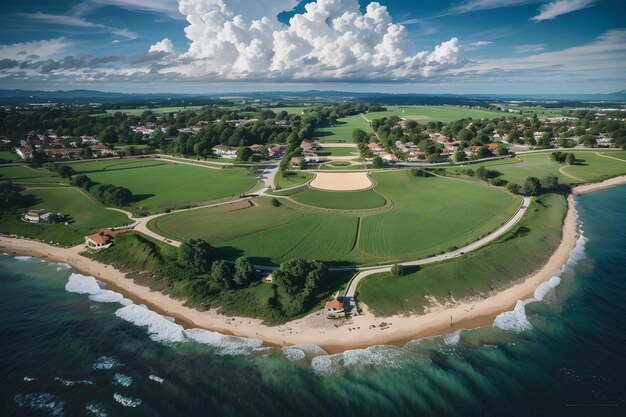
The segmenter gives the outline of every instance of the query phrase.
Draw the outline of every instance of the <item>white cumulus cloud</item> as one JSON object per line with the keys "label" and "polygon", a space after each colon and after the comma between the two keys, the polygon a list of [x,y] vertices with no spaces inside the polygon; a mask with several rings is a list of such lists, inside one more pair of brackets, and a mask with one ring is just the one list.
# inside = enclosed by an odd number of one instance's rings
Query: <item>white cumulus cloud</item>
{"label": "white cumulus cloud", "polygon": [[415,52],[404,26],[394,23],[386,7],[374,2],[367,5],[365,12],[361,13],[358,0],[320,0],[306,4],[304,13],[293,15],[287,26],[278,21],[277,16],[280,12],[291,9],[298,4],[297,0],[279,2],[268,0],[249,2],[242,0],[179,0],[179,10],[190,24],[184,30],[191,44],[179,64],[163,71],[175,71],[192,76],[209,75],[231,79],[247,79],[258,78],[304,80],[412,80],[430,76],[462,62],[461,49],[456,38],[442,43],[432,51]]}
{"label": "white cumulus cloud", "polygon": [[160,41],[154,44],[149,47],[149,53],[157,52],[161,52],[170,53],[174,52],[174,47],[172,43],[168,38],[165,38]]}

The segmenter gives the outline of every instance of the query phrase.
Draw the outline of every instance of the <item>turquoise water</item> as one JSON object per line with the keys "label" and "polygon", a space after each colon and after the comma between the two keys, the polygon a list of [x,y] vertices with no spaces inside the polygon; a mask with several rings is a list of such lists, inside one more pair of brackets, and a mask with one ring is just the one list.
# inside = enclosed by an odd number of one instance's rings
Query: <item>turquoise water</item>
{"label": "turquoise water", "polygon": [[207,331],[184,331],[176,324],[101,288],[95,280],[75,274],[68,266],[0,255],[0,416],[296,416],[540,415],[621,416],[626,414],[626,186],[576,198],[584,236],[564,271],[536,294],[544,301],[528,303],[498,318],[500,328],[488,327],[410,343],[403,348],[379,347],[327,356],[313,346],[281,350],[260,347],[258,341],[221,336]]}

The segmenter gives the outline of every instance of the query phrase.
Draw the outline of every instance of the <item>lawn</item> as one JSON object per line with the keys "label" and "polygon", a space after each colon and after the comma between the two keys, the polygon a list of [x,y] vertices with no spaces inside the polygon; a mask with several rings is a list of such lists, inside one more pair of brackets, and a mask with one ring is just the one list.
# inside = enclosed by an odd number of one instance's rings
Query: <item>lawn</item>
{"label": "lawn", "polygon": [[274,181],[276,190],[289,188],[304,184],[309,181],[313,178],[313,174],[305,172],[283,172],[285,173],[278,172],[275,176]]}
{"label": "lawn", "polygon": [[57,174],[42,168],[34,168],[24,165],[14,165],[16,166],[0,167],[0,180],[10,180],[15,183],[22,183],[26,184],[39,183],[56,184],[63,183],[67,184],[68,180],[61,178]]}
{"label": "lawn", "polygon": [[354,129],[359,128],[369,133],[373,133],[367,120],[360,115],[355,115],[339,119],[336,125],[333,126],[329,125],[322,126],[315,129],[315,135],[318,140],[323,143],[326,142],[340,142],[353,143],[352,133]]}
{"label": "lawn", "polygon": [[18,162],[23,160],[16,154],[16,153],[8,151],[0,151],[0,160],[3,160],[11,162]]}
{"label": "lawn", "polygon": [[519,207],[520,199],[502,190],[464,181],[435,177],[415,177],[405,170],[371,174],[377,184],[375,190],[394,203],[394,209],[383,213],[364,216],[362,224],[358,248],[362,251],[387,262],[422,258],[446,251],[453,247],[461,247],[487,234],[507,221]]}
{"label": "lawn", "polygon": [[604,157],[591,152],[583,153],[575,152],[577,160],[575,165],[564,167],[563,171],[568,174],[587,182],[595,182],[599,181],[622,174],[626,174],[626,161],[621,161],[611,158]]}
{"label": "lawn", "polygon": [[[12,213],[3,213],[0,217],[0,232],[5,233],[31,237],[46,241],[51,241],[64,245],[77,244],[84,240],[84,236],[98,229],[105,227],[120,226],[130,222],[124,214],[114,211],[105,209],[91,197],[86,195],[79,189],[72,187],[50,187],[43,189],[26,190],[21,193],[27,198],[23,208]],[[19,218],[27,209],[44,209],[51,212],[70,216],[69,224],[29,224],[22,222]]]}
{"label": "lawn", "polygon": [[337,156],[341,157],[350,156],[357,158],[359,155],[358,149],[354,147],[325,147],[327,148],[322,147],[315,152],[321,156]]}
{"label": "lawn", "polygon": [[441,303],[452,301],[452,297],[457,301],[470,297],[487,295],[509,286],[515,281],[531,274],[541,267],[550,257],[560,242],[562,222],[566,211],[566,202],[564,196],[549,194],[538,198],[521,222],[515,228],[490,245],[455,259],[435,264],[422,266],[419,271],[400,277],[389,274],[381,274],[370,276],[361,283],[357,290],[358,299],[376,314],[385,316],[400,313],[422,313],[430,304],[427,297],[433,297]]}
{"label": "lawn", "polygon": [[254,187],[257,183],[256,177],[247,174],[245,169],[211,169],[192,165],[153,159],[138,159],[126,160],[116,159],[112,160],[78,163],[71,165],[77,172],[88,176],[94,181],[100,183],[106,183],[125,187],[131,190],[135,196],[135,200],[131,205],[132,210],[154,213],[162,211],[166,209],[198,204],[221,198],[236,196]]}
{"label": "lawn", "polygon": [[314,189],[308,189],[291,197],[296,201],[307,205],[324,208],[343,210],[350,210],[367,209],[385,206],[385,198],[373,190],[369,190],[346,192],[341,192],[325,191]]}
{"label": "lawn", "polygon": [[600,152],[601,155],[608,156],[619,159],[626,160],[626,151],[603,151],[605,152]]}
{"label": "lawn", "polygon": [[[371,214],[327,213],[314,209],[310,210],[281,198],[282,207],[274,208],[265,203],[266,199],[255,199],[260,206],[224,214],[225,208],[208,208],[164,216],[150,223],[149,227],[159,233],[174,239],[203,238],[221,249],[223,256],[232,259],[242,255],[253,257],[257,263],[277,263],[294,258],[315,259],[340,264],[374,264],[399,260],[410,260],[440,252],[454,245],[460,246],[475,240],[499,226],[511,217],[519,205],[519,199],[501,190],[467,182],[436,177],[420,178],[411,176],[407,170],[373,174],[377,184],[374,190],[391,200],[395,206],[390,210]],[[310,197],[323,196],[318,204],[331,204],[339,195],[344,209],[347,203],[344,197],[351,194],[357,196],[358,208],[371,199],[379,199],[374,191],[339,193],[328,192],[312,193]]]}
{"label": "lawn", "polygon": [[173,107],[164,107],[150,108],[144,107],[117,109],[107,109],[105,113],[92,114],[95,116],[101,116],[114,114],[118,112],[127,114],[140,116],[146,111],[150,110],[154,113],[167,113],[184,111],[189,110],[197,110],[202,108],[204,106],[175,106]]}
{"label": "lawn", "polygon": [[272,110],[272,111],[277,114],[283,111],[287,111],[288,114],[296,114],[300,115],[303,111],[310,110],[316,108],[316,106],[297,106],[293,107],[273,107],[268,109]]}
{"label": "lawn", "polygon": [[365,115],[369,120],[380,119],[384,117],[388,118],[392,116],[404,117],[408,119],[423,123],[431,121],[438,121],[446,123],[465,118],[484,119],[502,117],[512,117],[516,115],[504,112],[476,109],[472,109],[456,106],[385,106],[388,111],[380,112],[373,112]]}

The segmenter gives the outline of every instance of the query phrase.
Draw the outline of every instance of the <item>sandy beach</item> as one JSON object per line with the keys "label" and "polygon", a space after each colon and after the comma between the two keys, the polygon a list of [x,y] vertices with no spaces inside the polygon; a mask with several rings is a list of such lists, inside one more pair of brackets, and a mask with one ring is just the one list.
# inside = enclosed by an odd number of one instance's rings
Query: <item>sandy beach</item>
{"label": "sandy beach", "polygon": [[619,185],[626,184],[626,176],[618,176],[599,183],[593,183],[581,185],[573,188],[572,191],[575,194],[584,194],[588,193],[602,189],[613,187]]}
{"label": "sandy beach", "polygon": [[[82,245],[71,248],[61,248],[30,240],[0,235],[0,250],[11,254],[32,256],[55,262],[66,262],[83,275],[91,275],[108,284],[112,289],[120,292],[137,303],[145,304],[157,312],[173,317],[185,327],[197,327],[232,335],[261,339],[269,345],[316,344],[331,353],[381,344],[402,345],[411,340],[430,336],[446,334],[457,330],[491,325],[498,314],[513,309],[517,301],[532,298],[536,287],[551,278],[567,261],[578,240],[576,213],[573,196],[568,196],[568,211],[564,222],[562,239],[556,251],[541,269],[510,287],[484,299],[461,302],[452,306],[442,306],[422,315],[381,317],[372,316],[364,305],[364,314],[354,317],[338,327],[320,312],[277,326],[267,326],[257,319],[221,315],[214,310],[203,312],[184,306],[183,302],[135,283],[118,270],[80,255]],[[579,194],[626,183],[626,175],[600,183],[586,185],[575,188],[574,193]],[[384,330],[370,327],[383,321],[391,324]]]}

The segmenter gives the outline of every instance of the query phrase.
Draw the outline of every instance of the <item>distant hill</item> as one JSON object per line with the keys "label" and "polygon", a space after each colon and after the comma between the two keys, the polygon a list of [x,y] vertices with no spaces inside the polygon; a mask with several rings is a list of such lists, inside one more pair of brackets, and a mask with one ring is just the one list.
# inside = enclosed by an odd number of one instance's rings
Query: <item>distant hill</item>
{"label": "distant hill", "polygon": [[297,102],[308,102],[321,103],[328,101],[353,100],[386,104],[430,104],[483,105],[487,103],[502,102],[509,100],[521,100],[537,104],[546,103],[563,106],[570,106],[586,102],[605,102],[609,103],[622,102],[626,103],[626,90],[605,94],[547,94],[543,95],[533,94],[401,94],[311,90],[307,91],[279,91],[195,94],[165,93],[129,93],[107,92],[92,90],[62,90],[52,91],[16,89],[12,90],[0,90],[0,103],[35,103],[52,102],[75,103],[106,103],[130,105],[134,104],[171,105],[199,105],[221,103],[244,100],[252,105],[256,101],[269,101],[287,104]]}

